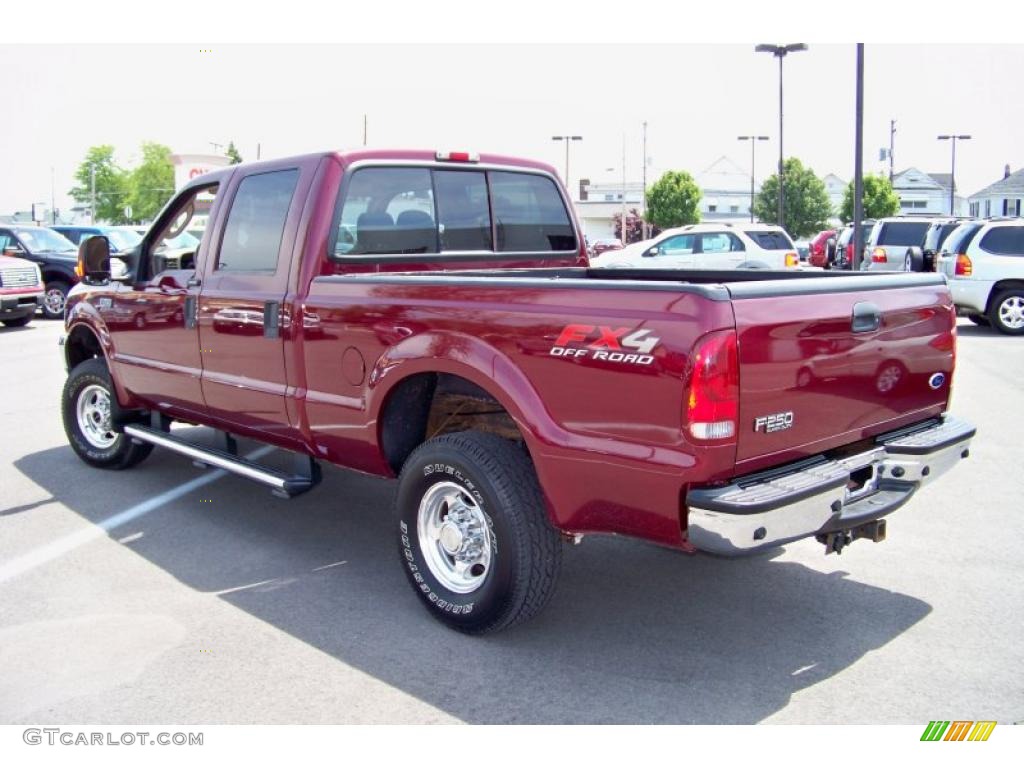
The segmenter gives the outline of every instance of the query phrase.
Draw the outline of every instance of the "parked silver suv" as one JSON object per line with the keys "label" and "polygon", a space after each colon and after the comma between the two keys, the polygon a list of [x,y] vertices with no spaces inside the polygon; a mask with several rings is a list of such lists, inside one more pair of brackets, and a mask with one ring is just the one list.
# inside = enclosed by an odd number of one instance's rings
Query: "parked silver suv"
{"label": "parked silver suv", "polygon": [[932,222],[931,218],[909,217],[892,217],[877,220],[867,244],[863,269],[873,271],[922,271],[924,266],[923,251],[926,236]]}

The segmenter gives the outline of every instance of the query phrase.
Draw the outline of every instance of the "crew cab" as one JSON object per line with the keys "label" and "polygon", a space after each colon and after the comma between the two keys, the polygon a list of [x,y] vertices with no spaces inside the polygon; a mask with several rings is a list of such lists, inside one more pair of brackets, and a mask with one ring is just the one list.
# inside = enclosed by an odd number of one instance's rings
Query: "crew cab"
{"label": "crew cab", "polygon": [[67,294],[78,279],[75,269],[77,262],[77,247],[62,235],[47,228],[29,225],[1,225],[0,230],[0,254],[21,258],[39,265],[45,285],[45,289],[41,306],[45,317],[52,319],[62,319]]}
{"label": "crew cab", "polygon": [[42,303],[44,290],[41,273],[36,265],[24,259],[0,256],[0,321],[6,327],[21,327],[29,324],[38,306]]}
{"label": "crew cab", "polygon": [[[110,280],[106,240],[92,237],[79,247],[83,281],[69,297],[64,351],[68,374],[61,405],[68,440],[80,459],[98,468],[128,469],[157,446],[244,476],[285,497],[313,490],[325,462],[396,480],[393,542],[411,588],[434,617],[460,632],[480,633],[506,628],[537,613],[554,593],[564,542],[609,533],[639,537],[687,553],[748,554],[812,536],[836,553],[856,539],[883,540],[887,516],[966,456],[975,430],[947,413],[955,359],[955,313],[944,278],[936,274],[884,275],[756,269],[591,269],[570,199],[549,165],[508,157],[455,152],[358,150],[236,165],[193,179],[169,202],[128,262],[126,277]],[[185,230],[195,213],[208,210],[208,223],[192,260],[165,262],[159,244]],[[295,469],[282,472],[239,452],[239,435],[294,453]],[[221,437],[217,448],[190,439],[174,422],[212,426]]]}

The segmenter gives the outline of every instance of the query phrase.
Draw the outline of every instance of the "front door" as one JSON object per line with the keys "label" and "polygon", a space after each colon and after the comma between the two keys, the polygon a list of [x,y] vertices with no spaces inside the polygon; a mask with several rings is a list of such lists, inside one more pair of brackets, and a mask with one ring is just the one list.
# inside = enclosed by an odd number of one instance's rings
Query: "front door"
{"label": "front door", "polygon": [[269,440],[274,436],[287,441],[295,438],[285,402],[287,384],[283,344],[290,324],[285,309],[289,270],[301,206],[302,194],[296,194],[300,179],[300,168],[284,167],[234,176],[231,183],[229,211],[214,233],[214,257],[207,262],[199,300],[199,344],[203,367],[202,388],[208,411],[221,422],[236,425],[244,432],[263,432]]}

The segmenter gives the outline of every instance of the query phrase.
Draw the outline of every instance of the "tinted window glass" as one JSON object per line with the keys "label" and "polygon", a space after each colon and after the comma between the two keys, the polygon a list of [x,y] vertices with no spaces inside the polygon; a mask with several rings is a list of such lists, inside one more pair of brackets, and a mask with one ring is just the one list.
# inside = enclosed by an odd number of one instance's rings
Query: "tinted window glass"
{"label": "tinted window glass", "polygon": [[336,254],[434,253],[438,251],[434,198],[430,170],[423,168],[366,168],[355,171],[350,178],[341,213],[334,250]]}
{"label": "tinted window glass", "polygon": [[677,235],[661,242],[657,247],[657,255],[662,256],[671,256],[684,255],[693,253],[695,239],[695,235]]}
{"label": "tinted window glass", "polygon": [[891,222],[883,225],[877,245],[883,246],[888,245],[901,246],[922,246],[929,222]]}
{"label": "tinted window glass", "polygon": [[1024,227],[1016,226],[999,227],[989,230],[982,238],[979,245],[984,250],[994,254],[1024,256]]}
{"label": "tinted window glass", "polygon": [[561,197],[553,181],[547,177],[530,174],[507,172],[491,172],[489,176],[495,221],[497,226],[497,251],[543,252],[575,250],[577,246],[573,227]]}
{"label": "tinted window glass", "polygon": [[701,236],[701,250],[705,253],[716,253],[740,251],[745,250],[741,241],[732,233],[706,233]]}
{"label": "tinted window glass", "polygon": [[486,179],[483,172],[449,171],[434,171],[434,182],[436,194],[441,251],[468,251],[491,250],[491,221],[488,200]]}
{"label": "tinted window glass", "polygon": [[960,227],[953,233],[943,245],[942,250],[943,252],[956,254],[964,252],[982,226],[981,224],[967,224]]}
{"label": "tinted window glass", "polygon": [[271,270],[276,269],[285,223],[299,175],[298,169],[251,175],[242,180],[231,206],[220,248],[217,269],[221,271],[250,271]]}
{"label": "tinted window glass", "polygon": [[758,230],[745,232],[749,237],[762,248],[768,250],[793,250],[794,246],[792,242],[785,233],[777,231],[759,231]]}

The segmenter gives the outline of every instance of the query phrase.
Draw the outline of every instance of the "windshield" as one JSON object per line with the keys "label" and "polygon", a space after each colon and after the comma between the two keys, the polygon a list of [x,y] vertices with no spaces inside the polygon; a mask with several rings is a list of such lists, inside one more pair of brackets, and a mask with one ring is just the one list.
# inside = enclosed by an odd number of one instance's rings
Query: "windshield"
{"label": "windshield", "polygon": [[14,230],[17,236],[30,253],[50,252],[65,253],[77,253],[77,246],[62,235],[52,230],[44,228],[36,229],[20,229]]}
{"label": "windshield", "polygon": [[173,238],[165,238],[160,245],[171,249],[193,248],[199,245],[200,240],[187,232],[184,232]]}
{"label": "windshield", "polygon": [[118,229],[109,229],[103,233],[112,243],[118,250],[128,250],[135,247],[143,239],[134,232]]}

